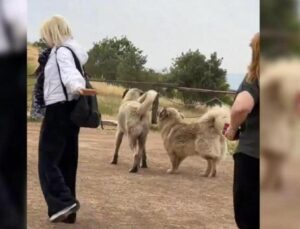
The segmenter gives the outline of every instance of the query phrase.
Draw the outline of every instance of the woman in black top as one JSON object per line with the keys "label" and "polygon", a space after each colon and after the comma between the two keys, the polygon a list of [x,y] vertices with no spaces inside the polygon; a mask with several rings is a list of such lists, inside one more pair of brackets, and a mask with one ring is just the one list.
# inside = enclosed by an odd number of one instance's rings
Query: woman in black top
{"label": "woman in black top", "polygon": [[225,134],[228,140],[234,140],[238,135],[239,141],[238,146],[234,155],[234,176],[233,193],[235,220],[239,228],[244,229],[255,229],[259,228],[259,74],[260,76],[259,67],[260,39],[259,34],[256,34],[252,40],[250,45],[252,49],[252,61],[250,65],[246,76],[239,88],[233,105],[231,111],[231,122]]}

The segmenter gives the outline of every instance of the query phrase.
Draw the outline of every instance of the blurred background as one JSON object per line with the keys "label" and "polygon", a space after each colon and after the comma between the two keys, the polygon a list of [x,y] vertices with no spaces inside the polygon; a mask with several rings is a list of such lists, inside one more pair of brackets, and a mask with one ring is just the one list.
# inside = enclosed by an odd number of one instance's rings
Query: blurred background
{"label": "blurred background", "polygon": [[26,200],[26,107],[26,35],[27,13],[26,0],[0,0],[0,75],[1,79],[0,102],[0,207],[0,229],[21,229],[25,228],[26,220],[26,207],[25,209]]}
{"label": "blurred background", "polygon": [[300,100],[300,56],[300,1],[296,0],[261,0],[261,64],[261,78],[260,82],[261,100],[261,125],[260,129],[261,135],[260,142],[262,159],[261,162],[261,228],[268,229],[295,228],[300,228],[299,214],[300,208],[300,201],[299,197],[300,189],[300,175],[299,171],[300,161],[300,156],[299,152],[300,144],[300,130],[299,126],[300,118],[299,114]]}

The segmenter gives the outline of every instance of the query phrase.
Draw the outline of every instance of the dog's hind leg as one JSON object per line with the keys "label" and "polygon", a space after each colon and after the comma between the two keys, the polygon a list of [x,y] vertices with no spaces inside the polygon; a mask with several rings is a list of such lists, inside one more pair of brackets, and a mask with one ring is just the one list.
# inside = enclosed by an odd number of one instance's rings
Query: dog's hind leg
{"label": "dog's hind leg", "polygon": [[173,153],[174,154],[169,154],[169,155],[171,162],[171,168],[167,170],[167,173],[171,173],[169,174],[176,172],[177,168],[178,170],[179,165],[182,160],[181,160]]}
{"label": "dog's hind leg", "polygon": [[144,147],[142,154],[142,157],[141,168],[148,168],[147,161],[146,151]]}
{"label": "dog's hind leg", "polygon": [[282,188],[284,184],[283,183],[282,171],[282,167],[284,164],[284,157],[277,155],[273,152],[264,150],[265,160],[265,173],[261,181],[262,181],[260,186],[262,190],[263,189],[278,190]]}
{"label": "dog's hind leg", "polygon": [[116,135],[115,150],[114,154],[113,159],[111,162],[111,164],[117,164],[118,160],[118,154],[120,146],[121,145],[124,133],[119,130],[118,130]]}
{"label": "dog's hind leg", "polygon": [[131,149],[134,153],[134,160],[132,168],[128,171],[131,173],[135,173],[139,170],[138,169],[140,163],[141,157],[142,151],[141,153],[140,146],[137,150],[137,144],[138,140],[135,138],[129,138],[130,142],[129,143]]}
{"label": "dog's hind leg", "polygon": [[212,175],[210,176],[215,177],[216,177],[217,173],[217,171],[216,167],[217,163],[216,159],[213,159],[212,162]]}
{"label": "dog's hind leg", "polygon": [[183,156],[185,157],[179,157],[178,155],[177,159],[177,163],[175,169],[176,170],[177,170],[182,161],[187,157]]}
{"label": "dog's hind leg", "polygon": [[141,140],[144,142],[139,143],[140,145],[141,148],[142,146],[142,157],[141,168],[148,168],[147,163],[146,149],[145,149],[146,137],[144,137],[145,139]]}
{"label": "dog's hind leg", "polygon": [[264,184],[263,182],[262,188],[269,188],[272,190],[280,190],[283,186],[282,167],[284,162],[281,157],[273,156],[275,157],[270,157],[268,160],[266,172],[264,179]]}
{"label": "dog's hind leg", "polygon": [[204,177],[208,177],[210,175],[212,168],[212,163],[211,159],[207,159],[207,167],[205,173],[203,175]]}

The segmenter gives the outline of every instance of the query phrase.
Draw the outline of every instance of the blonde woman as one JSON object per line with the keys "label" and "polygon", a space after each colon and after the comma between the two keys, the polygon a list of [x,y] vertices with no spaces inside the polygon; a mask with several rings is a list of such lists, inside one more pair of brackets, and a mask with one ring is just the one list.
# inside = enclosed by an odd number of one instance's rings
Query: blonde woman
{"label": "blonde woman", "polygon": [[[80,95],[93,95],[97,93],[92,89],[85,89],[86,83],[81,73],[76,67],[74,58],[71,51],[72,50],[80,62],[81,66],[85,64],[88,58],[87,54],[73,38],[71,30],[64,18],[59,16],[54,16],[43,24],[41,30],[41,37],[51,49],[51,51],[44,69],[44,82],[43,86],[44,100],[46,107],[46,112],[41,128],[39,144],[39,174],[41,187],[48,206],[48,214],[51,222],[56,222],[75,223],[76,219],[76,213],[79,209],[79,202],[76,198],[76,175],[78,159],[78,143],[79,127],[74,124],[70,118],[70,114],[76,102]],[[66,87],[64,92],[63,84]]]}
{"label": "blonde woman", "polygon": [[250,45],[252,49],[252,61],[249,67],[248,72],[244,80],[239,87],[234,103],[231,110],[231,123],[224,135],[230,140],[234,140],[238,134],[239,141],[238,146],[234,155],[234,179],[233,190],[235,219],[239,228],[244,229],[252,229],[259,228],[259,80],[260,70],[259,66],[260,44],[260,37],[257,33],[252,40]]}

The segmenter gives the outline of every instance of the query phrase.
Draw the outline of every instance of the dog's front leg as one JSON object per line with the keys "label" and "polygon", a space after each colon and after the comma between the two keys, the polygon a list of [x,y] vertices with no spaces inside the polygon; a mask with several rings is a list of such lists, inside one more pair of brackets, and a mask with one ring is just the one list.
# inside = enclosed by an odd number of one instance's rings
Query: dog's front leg
{"label": "dog's front leg", "polygon": [[216,166],[217,162],[216,159],[212,160],[212,175],[210,176],[215,177],[216,177],[217,173],[217,171]]}
{"label": "dog's front leg", "polygon": [[119,130],[118,129],[116,136],[115,150],[114,154],[113,159],[111,162],[111,164],[117,164],[118,160],[118,154],[120,146],[121,145],[124,133]]}
{"label": "dog's front leg", "polygon": [[147,136],[143,137],[139,140],[139,147],[141,148],[142,152],[142,157],[141,168],[148,168],[147,163],[147,159],[145,146],[146,142],[146,137]]}
{"label": "dog's front leg", "polygon": [[204,174],[203,175],[204,177],[208,177],[210,175],[212,168],[212,161],[209,159],[207,159],[207,168]]}

